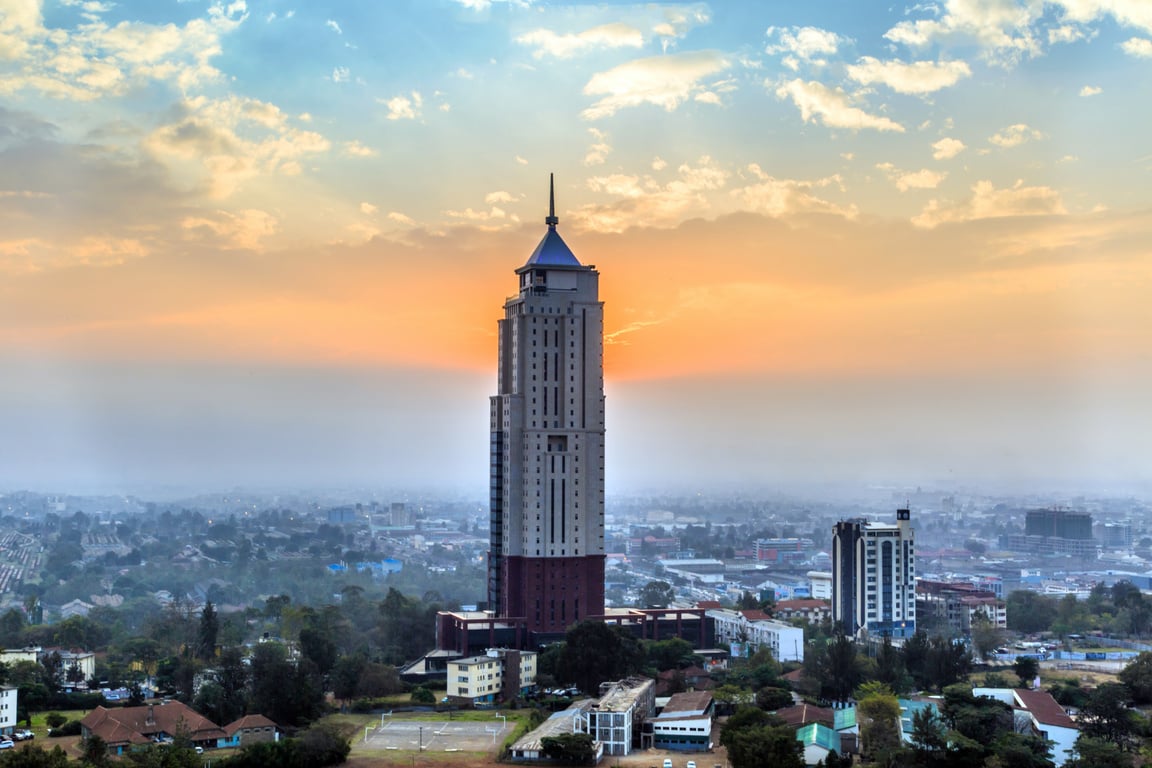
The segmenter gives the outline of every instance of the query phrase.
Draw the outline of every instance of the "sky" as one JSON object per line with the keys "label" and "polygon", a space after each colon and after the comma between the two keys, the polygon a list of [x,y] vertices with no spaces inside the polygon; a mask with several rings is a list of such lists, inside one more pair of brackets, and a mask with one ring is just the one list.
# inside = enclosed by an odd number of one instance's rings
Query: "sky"
{"label": "sky", "polygon": [[895,4],[871,2],[554,3],[543,0],[0,0],[0,488],[126,490],[183,486],[444,488],[482,495],[487,484],[487,397],[495,392],[496,322],[521,266],[544,233],[549,173],[555,173],[558,228],[578,257],[599,270],[605,308],[609,494],[841,486],[997,487],[1029,492],[1152,493],[1152,5],[1145,0],[963,0]]}

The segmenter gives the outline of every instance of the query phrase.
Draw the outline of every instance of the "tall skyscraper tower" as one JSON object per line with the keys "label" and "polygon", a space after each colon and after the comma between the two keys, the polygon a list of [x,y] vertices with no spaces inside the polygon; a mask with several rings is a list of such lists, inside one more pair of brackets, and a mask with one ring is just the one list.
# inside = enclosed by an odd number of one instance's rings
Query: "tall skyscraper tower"
{"label": "tall skyscraper tower", "polygon": [[598,274],[593,265],[582,265],[558,234],[554,190],[551,180],[547,232],[525,264],[517,269],[518,293],[505,300],[503,319],[498,321],[498,393],[490,399],[490,548],[488,566],[488,602],[498,617],[524,618],[532,636],[563,632],[570,624],[604,612],[604,489],[605,405],[603,385],[603,309],[598,297]]}
{"label": "tall skyscraper tower", "polygon": [[908,509],[898,509],[896,524],[870,522],[861,518],[840,521],[834,525],[832,558],[833,564],[833,623],[846,634],[854,637],[865,632],[876,637],[908,638],[912,636],[916,630],[914,533]]}

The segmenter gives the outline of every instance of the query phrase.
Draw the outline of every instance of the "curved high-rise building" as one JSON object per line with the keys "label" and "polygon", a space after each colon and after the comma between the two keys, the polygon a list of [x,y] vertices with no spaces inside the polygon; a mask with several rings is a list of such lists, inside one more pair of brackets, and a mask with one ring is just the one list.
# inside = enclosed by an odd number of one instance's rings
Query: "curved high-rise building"
{"label": "curved high-rise building", "polygon": [[498,321],[498,361],[497,394],[491,397],[490,496],[489,609],[501,617],[522,618],[532,636],[561,633],[577,620],[604,614],[604,498],[605,404],[603,384],[603,306],[598,295],[598,273],[593,265],[582,265],[558,233],[553,188],[551,188],[546,234],[526,262],[516,270],[518,291],[504,303],[504,318]]}

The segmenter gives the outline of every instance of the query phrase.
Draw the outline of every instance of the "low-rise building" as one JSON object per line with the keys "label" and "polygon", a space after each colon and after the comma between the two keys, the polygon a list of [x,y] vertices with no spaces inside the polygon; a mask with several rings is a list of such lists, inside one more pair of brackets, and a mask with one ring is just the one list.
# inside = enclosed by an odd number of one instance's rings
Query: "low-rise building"
{"label": "low-rise building", "polygon": [[655,689],[653,680],[639,676],[632,676],[618,682],[601,684],[600,701],[588,710],[588,734],[603,745],[605,754],[614,755],[628,755],[639,742],[642,724],[655,710]]}
{"label": "low-rise building", "polygon": [[469,699],[473,702],[492,702],[511,698],[529,692],[535,685],[537,665],[537,652],[495,648],[489,650],[483,655],[451,660],[447,666],[447,692],[450,697]]}
{"label": "low-rise building", "polygon": [[1072,755],[1079,730],[1075,723],[1060,704],[1047,691],[1037,690],[998,688],[973,688],[973,695],[990,697],[1010,705],[1015,712],[1015,728],[1017,732],[1029,732],[1052,743],[1052,759],[1056,767],[1060,768]]}
{"label": "low-rise building", "polygon": [[804,636],[801,628],[776,620],[761,611],[756,610],[740,611],[719,609],[707,611],[707,615],[714,620],[716,641],[729,644],[733,649],[732,656],[745,655],[750,656],[763,647],[769,648],[778,661],[804,661]]}
{"label": "low-rise building", "polygon": [[641,743],[644,747],[689,752],[709,751],[713,746],[712,733],[714,706],[712,694],[706,692],[675,693],[657,716],[646,718],[643,726]]}
{"label": "low-rise building", "polygon": [[173,701],[160,705],[151,704],[140,706],[109,709],[99,705],[81,720],[81,735],[86,739],[96,735],[103,740],[111,754],[122,754],[134,746],[173,740],[178,735],[187,737],[193,745],[208,748],[216,748],[221,741],[227,739],[227,735],[222,728],[179,701]]}
{"label": "low-rise building", "polygon": [[242,717],[223,727],[225,739],[218,743],[219,747],[234,747],[239,748],[257,743],[274,742],[279,740],[280,732],[278,726],[270,719],[262,715],[256,714]]}
{"label": "low-rise building", "polygon": [[18,687],[0,684],[0,734],[9,735],[13,732],[17,723],[18,701]]}
{"label": "low-rise building", "polygon": [[804,619],[813,624],[818,624],[823,621],[831,619],[831,607],[830,602],[819,599],[796,599],[777,602],[773,609],[775,616],[779,619],[787,621],[794,619]]}
{"label": "low-rise building", "polygon": [[1007,629],[1006,602],[991,592],[967,582],[943,582],[923,580],[917,581],[916,590],[917,614],[923,618],[931,617],[946,625],[955,632],[966,635],[971,631],[972,624],[982,616],[998,628]]}
{"label": "low-rise building", "polygon": [[[538,727],[513,743],[509,750],[509,756],[512,762],[550,762],[543,752],[543,739],[578,733],[589,733],[589,720],[588,713],[595,703],[592,699],[587,699],[573,704],[567,709],[553,714]],[[603,745],[594,740],[593,745],[595,762],[599,762],[603,755]]]}

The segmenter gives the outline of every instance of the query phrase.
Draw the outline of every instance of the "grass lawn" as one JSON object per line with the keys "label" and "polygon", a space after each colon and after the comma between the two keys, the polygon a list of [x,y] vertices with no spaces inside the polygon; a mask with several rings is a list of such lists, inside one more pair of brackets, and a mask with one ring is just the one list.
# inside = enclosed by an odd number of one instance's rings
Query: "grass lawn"
{"label": "grass lawn", "polygon": [[32,725],[30,729],[34,732],[37,739],[42,739],[46,738],[49,729],[45,718],[54,711],[70,720],[79,720],[86,716],[91,710],[85,709],[82,710],[52,710],[41,712],[37,712],[31,715],[31,719]]}

